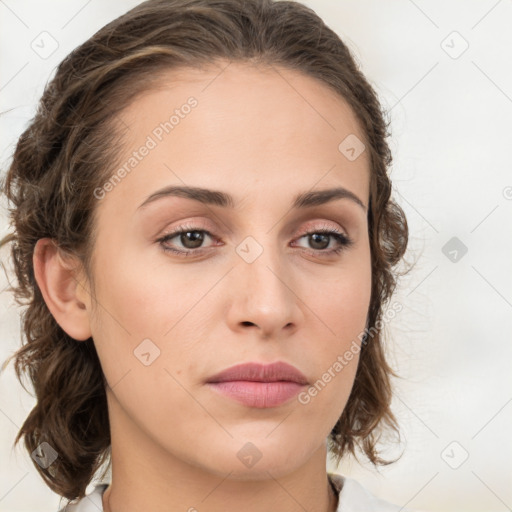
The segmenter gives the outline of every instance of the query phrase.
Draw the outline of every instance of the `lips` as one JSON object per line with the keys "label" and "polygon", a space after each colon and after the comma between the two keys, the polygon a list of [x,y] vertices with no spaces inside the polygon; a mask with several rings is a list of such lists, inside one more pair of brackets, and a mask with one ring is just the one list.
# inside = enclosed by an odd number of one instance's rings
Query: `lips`
{"label": "lips", "polygon": [[304,374],[295,367],[285,362],[277,362],[272,364],[248,363],[240,364],[229,368],[211,377],[206,381],[209,383],[218,383],[234,381],[271,382],[291,382],[303,385],[309,384]]}
{"label": "lips", "polygon": [[207,387],[214,392],[228,399],[233,400],[247,407],[259,409],[266,409],[278,407],[289,403],[308,383],[306,377],[295,367],[283,362],[266,365],[257,363],[249,363],[237,365],[227,369],[210,378],[206,383]]}

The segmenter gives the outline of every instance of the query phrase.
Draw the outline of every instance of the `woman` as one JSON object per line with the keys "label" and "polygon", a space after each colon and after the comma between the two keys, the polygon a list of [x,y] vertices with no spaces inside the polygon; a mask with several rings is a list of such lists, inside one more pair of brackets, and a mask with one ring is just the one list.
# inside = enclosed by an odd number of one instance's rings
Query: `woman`
{"label": "woman", "polygon": [[[17,278],[16,297],[29,299],[23,326],[27,341],[15,356],[16,373],[29,372],[38,400],[19,432],[42,478],[54,492],[74,502],[61,510],[123,512],[146,510],[265,511],[405,510],[374,498],[354,480],[326,472],[326,456],[339,460],[359,449],[376,465],[388,463],[379,456],[377,441],[383,430],[399,431],[390,408],[392,371],[384,356],[381,318],[397,281],[396,265],[406,251],[408,230],[403,210],[392,201],[386,124],[376,95],[343,43],[311,9],[294,2],[263,0],[148,0],[107,25],[64,59],[43,94],[38,112],[18,142],[3,189],[10,202],[14,230],[2,243],[11,242]],[[111,481],[84,492],[98,470],[105,465],[112,471]]]}

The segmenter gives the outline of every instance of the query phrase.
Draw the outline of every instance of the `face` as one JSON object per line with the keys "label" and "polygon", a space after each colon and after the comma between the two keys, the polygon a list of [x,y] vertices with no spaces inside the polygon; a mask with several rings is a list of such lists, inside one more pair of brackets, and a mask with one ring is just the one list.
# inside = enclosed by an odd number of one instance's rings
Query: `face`
{"label": "face", "polygon": [[[369,161],[365,150],[357,158],[341,144],[364,139],[350,106],[319,81],[282,68],[259,68],[233,63],[224,70],[188,70],[164,75],[158,87],[138,97],[119,117],[128,128],[119,166],[112,170],[118,176],[97,190],[97,236],[93,262],[96,308],[87,293],[81,297],[90,311],[90,328],[106,379],[112,430],[137,432],[141,442],[158,448],[162,454],[224,476],[253,479],[271,470],[274,477],[299,467],[321,449],[346,405],[356,372],[358,336],[365,328],[371,293],[371,263],[367,221],[369,189]],[[289,384],[231,388],[206,383],[217,373],[244,362],[271,363],[279,361],[295,366],[306,378],[309,385]],[[209,189],[218,194],[201,193],[199,200],[182,191],[177,195],[153,194],[171,186]],[[253,468],[242,464],[239,453],[242,448],[261,457]],[[311,201],[311,194],[337,188],[349,191],[333,197]],[[350,361],[343,357],[348,350],[354,355]],[[229,388],[235,395],[222,393]]]}

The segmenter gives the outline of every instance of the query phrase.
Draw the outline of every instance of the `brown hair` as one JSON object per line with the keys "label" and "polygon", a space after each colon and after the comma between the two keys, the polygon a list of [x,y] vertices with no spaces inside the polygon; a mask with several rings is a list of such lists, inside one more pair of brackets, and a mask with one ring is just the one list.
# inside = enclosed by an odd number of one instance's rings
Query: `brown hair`
{"label": "brown hair", "polygon": [[38,110],[27,129],[20,136],[2,188],[14,208],[9,209],[13,230],[0,244],[12,242],[11,254],[18,284],[11,288],[19,305],[26,305],[21,324],[26,340],[14,355],[17,378],[27,372],[38,400],[17,434],[15,445],[23,435],[29,453],[46,441],[59,455],[47,469],[33,463],[51,490],[71,500],[82,498],[95,473],[110,456],[110,435],[104,376],[91,338],[79,343],[66,334],[52,316],[35,281],[32,259],[36,240],[50,236],[63,252],[77,256],[92,284],[91,259],[95,238],[95,188],[106,182],[119,154],[120,130],[111,120],[139,93],[149,88],[160,71],[182,67],[200,67],[221,59],[288,67],[324,82],[348,102],[361,125],[371,165],[368,222],[372,263],[372,289],[367,326],[372,333],[370,342],[365,334],[353,388],[345,409],[329,436],[329,450],[339,460],[347,453],[355,454],[358,446],[375,465],[388,463],[380,458],[376,445],[384,426],[398,434],[398,427],[390,408],[392,371],[385,358],[380,323],[385,305],[393,293],[399,274],[395,267],[405,253],[409,232],[403,211],[391,198],[391,183],[387,173],[393,157],[387,144],[388,126],[376,94],[356,64],[347,46],[310,8],[292,1],[254,0],[148,0],[105,26],[62,61],[40,100]]}

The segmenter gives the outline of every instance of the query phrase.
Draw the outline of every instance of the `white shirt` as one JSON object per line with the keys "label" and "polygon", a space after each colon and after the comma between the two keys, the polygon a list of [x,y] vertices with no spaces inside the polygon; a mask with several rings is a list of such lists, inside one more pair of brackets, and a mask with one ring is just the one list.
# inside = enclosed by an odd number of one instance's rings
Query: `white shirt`
{"label": "white shirt", "polygon": [[[373,495],[354,479],[333,473],[328,473],[330,478],[338,492],[339,498],[337,512],[412,512],[409,510],[389,503],[379,499]],[[59,510],[59,512],[103,512],[102,497],[103,493],[109,485],[108,483],[102,483],[96,485],[93,491],[77,502]]]}

